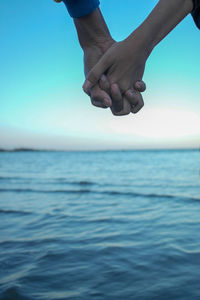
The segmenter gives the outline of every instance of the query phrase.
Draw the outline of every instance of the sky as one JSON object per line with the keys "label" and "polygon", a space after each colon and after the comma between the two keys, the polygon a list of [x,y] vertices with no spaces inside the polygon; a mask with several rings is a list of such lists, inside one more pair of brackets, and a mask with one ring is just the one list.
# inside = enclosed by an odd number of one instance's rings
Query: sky
{"label": "sky", "polygon": [[[199,59],[200,39],[200,31],[196,28],[190,15],[184,20],[155,48],[147,62],[144,79],[147,85],[147,90],[144,94],[145,106],[138,114],[120,117],[113,116],[109,109],[105,110],[92,106],[89,97],[82,92],[82,85],[84,81],[83,66],[83,54],[78,42],[73,22],[63,3],[57,4],[52,0],[13,0],[11,1],[0,1],[0,64],[1,68],[0,77],[0,148],[30,147],[42,149],[75,150],[92,150],[162,148],[200,148],[200,69]],[[118,41],[123,40],[145,19],[157,2],[156,0],[101,0],[101,9],[113,37]]]}

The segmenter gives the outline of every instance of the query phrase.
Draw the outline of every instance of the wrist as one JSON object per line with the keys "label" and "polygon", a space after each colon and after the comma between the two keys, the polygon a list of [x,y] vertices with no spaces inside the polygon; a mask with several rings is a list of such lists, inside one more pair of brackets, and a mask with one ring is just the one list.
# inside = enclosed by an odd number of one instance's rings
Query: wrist
{"label": "wrist", "polygon": [[101,48],[102,50],[112,43],[112,41],[113,41],[107,26],[102,15],[99,8],[95,10],[90,14],[84,17],[79,18],[75,18],[74,21],[77,31],[80,45],[84,51],[88,48],[95,47]]}
{"label": "wrist", "polygon": [[77,24],[76,25],[76,26],[78,33],[79,42],[82,49],[85,50],[88,48],[95,47],[99,48],[103,50],[107,47],[108,44],[112,43],[113,39],[112,39],[111,35],[104,31],[103,28],[93,29],[93,27],[88,28],[86,24],[80,24],[79,22],[80,26],[78,29]]}
{"label": "wrist", "polygon": [[112,37],[105,36],[103,37],[104,36],[99,37],[95,39],[89,39],[87,42],[87,43],[82,44],[81,47],[82,48],[84,52],[89,51],[91,51],[93,48],[94,50],[96,49],[102,53],[103,55],[115,42],[112,38]]}
{"label": "wrist", "polygon": [[151,53],[153,49],[153,45],[150,38],[149,37],[147,32],[141,28],[137,28],[132,34],[128,36],[128,38],[123,42],[127,43],[128,46],[126,46],[130,49],[129,51],[131,54],[133,50],[137,48],[139,53],[147,59]]}

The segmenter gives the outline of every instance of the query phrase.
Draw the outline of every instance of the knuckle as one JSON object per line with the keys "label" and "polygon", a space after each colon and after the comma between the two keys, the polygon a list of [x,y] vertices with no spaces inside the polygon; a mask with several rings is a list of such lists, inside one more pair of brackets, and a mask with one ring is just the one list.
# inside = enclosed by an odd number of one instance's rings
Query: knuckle
{"label": "knuckle", "polygon": [[109,90],[109,83],[105,81],[102,79],[100,79],[99,82],[99,86],[102,90],[107,91]]}
{"label": "knuckle", "polygon": [[135,96],[133,92],[134,91],[128,90],[124,93],[125,97],[129,98],[133,98]]}
{"label": "knuckle", "polygon": [[88,75],[87,80],[93,84],[91,85],[95,85],[97,83],[99,79],[98,74],[96,70],[91,70],[89,74]]}
{"label": "knuckle", "polygon": [[93,84],[94,84],[98,81],[98,77],[96,73],[95,72],[91,72],[91,74],[89,76],[88,80]]}
{"label": "knuckle", "polygon": [[116,101],[122,101],[122,96],[119,88],[117,84],[112,84],[111,87],[111,92],[112,96],[115,100]]}

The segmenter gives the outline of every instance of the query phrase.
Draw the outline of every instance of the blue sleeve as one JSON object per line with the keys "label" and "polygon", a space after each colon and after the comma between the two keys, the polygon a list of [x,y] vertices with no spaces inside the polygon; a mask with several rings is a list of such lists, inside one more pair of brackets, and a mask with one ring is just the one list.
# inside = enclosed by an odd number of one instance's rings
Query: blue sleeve
{"label": "blue sleeve", "polygon": [[63,1],[65,4],[71,17],[76,18],[82,17],[87,15],[94,11],[99,5],[100,4],[99,0],[63,0]]}
{"label": "blue sleeve", "polygon": [[194,0],[194,10],[192,11],[192,15],[196,25],[200,30],[200,0]]}

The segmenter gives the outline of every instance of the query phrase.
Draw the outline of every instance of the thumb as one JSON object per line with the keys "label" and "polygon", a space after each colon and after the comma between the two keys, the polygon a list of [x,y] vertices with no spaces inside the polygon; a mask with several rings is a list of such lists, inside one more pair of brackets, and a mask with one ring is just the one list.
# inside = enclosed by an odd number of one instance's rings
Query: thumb
{"label": "thumb", "polygon": [[93,86],[97,84],[101,77],[105,72],[108,68],[109,66],[105,58],[103,56],[98,62],[90,71],[87,76],[85,81],[83,85],[83,89],[86,94],[90,94],[90,90]]}

